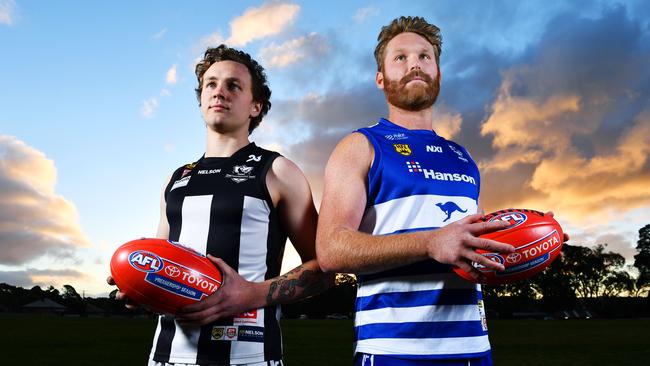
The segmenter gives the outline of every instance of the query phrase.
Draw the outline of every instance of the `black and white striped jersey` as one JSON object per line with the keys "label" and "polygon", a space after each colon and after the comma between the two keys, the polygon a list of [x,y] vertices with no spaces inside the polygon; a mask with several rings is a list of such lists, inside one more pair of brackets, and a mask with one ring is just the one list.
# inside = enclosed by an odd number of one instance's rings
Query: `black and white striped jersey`
{"label": "black and white striped jersey", "polygon": [[[280,154],[257,147],[253,142],[226,158],[202,158],[175,171],[164,193],[167,217],[170,227],[169,239],[222,259],[248,281],[259,282],[278,276],[280,272],[283,253],[287,236],[283,229],[266,185],[266,175],[273,161]],[[280,360],[282,356],[281,333],[279,325],[280,306],[269,306],[255,309],[233,318],[220,320],[205,326],[179,326],[171,316],[160,316],[155,334],[150,358],[159,362],[220,365],[241,364]]]}

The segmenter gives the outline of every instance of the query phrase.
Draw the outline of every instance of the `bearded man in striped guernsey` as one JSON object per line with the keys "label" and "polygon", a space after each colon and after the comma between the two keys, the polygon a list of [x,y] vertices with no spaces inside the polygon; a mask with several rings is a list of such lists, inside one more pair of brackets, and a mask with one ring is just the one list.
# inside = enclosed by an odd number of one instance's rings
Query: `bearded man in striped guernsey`
{"label": "bearded man in striped guernsey", "polygon": [[[160,316],[149,360],[151,366],[186,365],[236,365],[275,366],[282,365],[282,348],[279,322],[280,304],[294,301],[320,292],[333,283],[333,276],[322,273],[315,258],[315,241],[317,216],[308,182],[299,167],[279,154],[259,147],[249,140],[249,135],[259,124],[270,108],[270,91],[263,68],[246,53],[222,45],[207,50],[195,69],[198,82],[196,93],[206,127],[206,151],[196,162],[182,166],[174,171],[163,189],[157,237],[177,241],[207,255],[223,273],[223,285],[217,292],[203,300],[180,310],[176,316]],[[288,236],[304,263],[283,276],[279,276],[284,248]]]}
{"label": "bearded man in striped guernsey", "polygon": [[318,260],[324,271],[357,273],[359,284],[356,302],[355,331],[355,365],[491,365],[490,347],[480,286],[466,281],[453,273],[451,266],[457,266],[477,277],[481,276],[471,262],[503,271],[503,266],[478,254],[476,247],[506,254],[514,250],[513,246],[477,237],[482,234],[505,228],[507,223],[481,223],[480,180],[478,168],[465,148],[436,134],[433,128],[433,106],[438,95],[441,77],[439,66],[441,39],[438,28],[419,17],[401,17],[382,28],[375,51],[377,65],[376,84],[385,94],[390,115],[372,126],[360,129],[344,138],[334,150],[327,165],[317,238]]}

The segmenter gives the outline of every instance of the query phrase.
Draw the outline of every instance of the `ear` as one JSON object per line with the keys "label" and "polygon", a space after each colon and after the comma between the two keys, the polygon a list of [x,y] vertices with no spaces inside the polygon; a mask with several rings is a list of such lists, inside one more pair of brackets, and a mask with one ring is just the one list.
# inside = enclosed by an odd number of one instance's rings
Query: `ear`
{"label": "ear", "polygon": [[261,112],[262,107],[262,103],[260,102],[253,102],[251,109],[250,116],[252,118],[257,117]]}
{"label": "ear", "polygon": [[382,72],[381,71],[377,71],[376,76],[376,81],[375,79],[376,85],[379,89],[384,90],[384,76]]}

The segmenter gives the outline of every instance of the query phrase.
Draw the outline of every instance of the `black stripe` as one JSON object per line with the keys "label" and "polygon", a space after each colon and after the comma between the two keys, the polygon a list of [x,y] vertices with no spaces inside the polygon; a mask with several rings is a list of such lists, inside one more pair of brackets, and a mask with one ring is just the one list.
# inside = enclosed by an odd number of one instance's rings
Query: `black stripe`
{"label": "black stripe", "polygon": [[169,362],[172,343],[175,333],[175,329],[176,329],[173,317],[167,316],[159,316],[159,321],[161,329],[157,342],[155,346],[155,350],[153,360],[159,362]]}

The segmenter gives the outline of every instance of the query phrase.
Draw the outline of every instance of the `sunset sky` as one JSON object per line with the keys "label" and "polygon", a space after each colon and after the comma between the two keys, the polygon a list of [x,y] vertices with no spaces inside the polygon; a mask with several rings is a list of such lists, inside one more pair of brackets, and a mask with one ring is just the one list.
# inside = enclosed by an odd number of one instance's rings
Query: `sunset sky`
{"label": "sunset sky", "polygon": [[[272,91],[272,109],[251,138],[261,146],[279,151],[297,163],[308,176],[318,206],[320,202],[324,165],[336,142],[355,128],[372,124],[387,113],[383,94],[373,85],[376,68],[372,54],[380,28],[399,15],[419,15],[442,28],[442,92],[436,105],[434,130],[466,146],[482,170],[481,196],[487,212],[510,207],[553,211],[576,245],[608,244],[608,248],[632,260],[640,227],[650,223],[650,4],[646,1],[338,1],[323,2],[235,1],[188,2],[128,1],[97,2],[0,0],[0,282],[26,287],[70,284],[87,296],[105,295],[112,289],[104,283],[111,254],[123,242],[155,234],[160,193],[166,178],[177,166],[197,160],[205,148],[205,130],[195,96],[194,64],[207,47],[224,43],[245,50],[266,67]],[[284,269],[298,265],[296,253],[287,249]]]}

